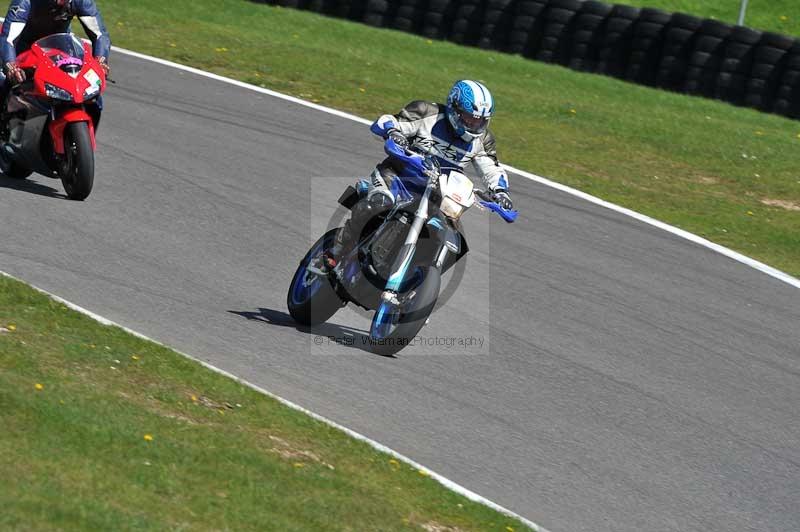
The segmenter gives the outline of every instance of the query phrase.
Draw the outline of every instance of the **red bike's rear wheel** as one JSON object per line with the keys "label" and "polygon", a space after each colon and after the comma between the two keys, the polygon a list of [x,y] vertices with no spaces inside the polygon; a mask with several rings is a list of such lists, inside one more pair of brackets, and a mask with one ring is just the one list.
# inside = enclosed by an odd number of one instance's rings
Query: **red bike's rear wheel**
{"label": "red bike's rear wheel", "polygon": [[25,179],[31,175],[33,171],[25,167],[14,161],[9,157],[2,153],[2,147],[0,147],[0,170],[4,176],[16,179]]}

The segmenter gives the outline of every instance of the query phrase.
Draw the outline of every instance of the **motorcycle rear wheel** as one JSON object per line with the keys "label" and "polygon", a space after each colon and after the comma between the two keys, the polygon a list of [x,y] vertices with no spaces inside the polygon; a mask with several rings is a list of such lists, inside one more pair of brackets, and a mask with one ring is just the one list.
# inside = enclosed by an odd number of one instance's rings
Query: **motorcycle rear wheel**
{"label": "motorcycle rear wheel", "polygon": [[335,291],[329,279],[309,272],[307,268],[312,261],[321,256],[322,252],[333,247],[336,234],[339,229],[332,229],[323,235],[310,249],[300,263],[294,275],[287,294],[287,306],[290,314],[297,323],[307,326],[323,323],[332,317],[344,304]]}
{"label": "motorcycle rear wheel", "polygon": [[15,179],[25,179],[31,175],[33,171],[12,160],[4,151],[2,147],[0,147],[0,171],[6,176]]}
{"label": "motorcycle rear wheel", "polygon": [[66,161],[61,173],[62,183],[69,199],[77,201],[84,201],[90,194],[93,187],[94,172],[95,166],[94,155],[88,122],[76,122],[68,125],[66,130],[65,151]]}

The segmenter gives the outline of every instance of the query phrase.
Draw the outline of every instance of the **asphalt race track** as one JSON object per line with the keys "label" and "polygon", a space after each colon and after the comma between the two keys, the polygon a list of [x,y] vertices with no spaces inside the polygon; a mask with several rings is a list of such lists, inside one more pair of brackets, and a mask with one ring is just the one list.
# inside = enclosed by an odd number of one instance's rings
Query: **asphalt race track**
{"label": "asphalt race track", "polygon": [[110,89],[100,130],[95,191],[84,204],[66,201],[60,182],[38,176],[22,183],[0,176],[0,269],[235,374],[378,441],[554,531],[800,531],[800,290],[668,233],[519,177],[511,179],[515,202],[522,212],[518,224],[508,225],[476,211],[467,213],[472,248],[459,289],[421,332],[428,345],[413,345],[396,358],[381,358],[358,347],[368,319],[348,308],[317,332],[296,330],[285,310],[286,290],[297,262],[331,217],[347,176],[365,175],[382,155],[381,146],[362,124],[163,66],[117,54],[114,64],[118,84]]}

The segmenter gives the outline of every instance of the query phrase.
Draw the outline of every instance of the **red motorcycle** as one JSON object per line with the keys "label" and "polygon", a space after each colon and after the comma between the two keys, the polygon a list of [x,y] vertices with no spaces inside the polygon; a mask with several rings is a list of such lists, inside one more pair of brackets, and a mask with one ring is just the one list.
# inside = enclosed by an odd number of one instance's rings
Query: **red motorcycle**
{"label": "red motorcycle", "polygon": [[106,79],[103,68],[93,56],[91,46],[70,33],[52,35],[36,41],[29,50],[19,54],[17,60],[28,76],[25,82],[10,89],[0,120],[0,171],[9,177],[23,179],[36,172],[49,177],[61,179],[68,197],[73,200],[83,200],[91,194],[94,178],[94,152],[96,148],[95,134],[100,118],[102,105],[98,102],[106,87]]}

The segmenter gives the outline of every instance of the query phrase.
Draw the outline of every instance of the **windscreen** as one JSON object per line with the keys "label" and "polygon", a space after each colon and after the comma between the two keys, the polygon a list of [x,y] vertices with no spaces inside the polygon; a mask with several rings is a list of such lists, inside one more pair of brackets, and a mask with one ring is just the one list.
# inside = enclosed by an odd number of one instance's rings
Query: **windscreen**
{"label": "windscreen", "polygon": [[68,33],[61,33],[48,36],[35,42],[52,62],[62,70],[70,74],[75,74],[81,70],[85,56],[83,44],[74,34]]}

